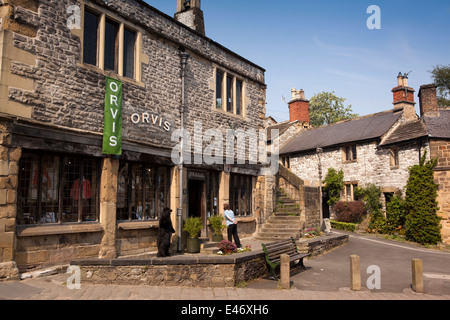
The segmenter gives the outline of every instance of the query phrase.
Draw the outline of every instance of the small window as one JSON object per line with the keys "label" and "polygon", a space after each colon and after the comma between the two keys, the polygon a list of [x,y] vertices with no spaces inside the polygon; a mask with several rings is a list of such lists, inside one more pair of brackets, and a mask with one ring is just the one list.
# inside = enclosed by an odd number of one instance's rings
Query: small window
{"label": "small window", "polygon": [[105,70],[111,70],[117,72],[118,70],[118,58],[117,60],[118,52],[118,34],[119,28],[118,24],[112,21],[107,19],[106,21],[105,30],[105,64],[104,66]]}
{"label": "small window", "polygon": [[390,162],[390,167],[393,168],[398,168],[399,166],[399,152],[398,148],[394,148],[389,150]]}
{"label": "small window", "polygon": [[123,67],[124,65],[123,74],[124,76],[130,78],[134,79],[135,61],[135,49],[136,37],[136,33],[133,32],[126,29],[124,31],[124,48]]}
{"label": "small window", "polygon": [[83,53],[83,62],[89,64],[97,66],[98,62],[98,34],[99,16],[86,10],[84,17],[84,30]]}
{"label": "small window", "polygon": [[216,75],[216,108],[219,109],[223,109],[222,97],[223,79],[224,75],[221,71],[217,70]]}
{"label": "small window", "polygon": [[350,145],[345,147],[344,149],[345,157],[345,161],[357,161],[357,151],[356,144],[354,145]]}
{"label": "small window", "polygon": [[358,200],[356,196],[355,192],[358,186],[358,184],[356,183],[347,183],[345,184],[344,193],[344,197],[345,201],[354,201]]}
{"label": "small window", "polygon": [[287,168],[288,169],[290,169],[290,157],[288,156],[283,157],[281,158],[283,166]]}
{"label": "small window", "polygon": [[239,79],[233,75],[227,73],[226,71],[216,70],[216,80],[215,103],[216,109],[220,109],[232,114],[235,114],[239,116],[244,116],[245,111],[244,100],[244,88],[245,84],[244,81]]}

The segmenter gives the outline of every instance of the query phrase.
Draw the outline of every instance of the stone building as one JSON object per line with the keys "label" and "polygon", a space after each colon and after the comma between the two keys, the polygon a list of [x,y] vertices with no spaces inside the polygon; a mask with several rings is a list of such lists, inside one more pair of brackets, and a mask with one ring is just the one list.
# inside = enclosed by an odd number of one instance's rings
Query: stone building
{"label": "stone building", "polygon": [[[124,254],[144,252],[155,249],[159,215],[164,207],[170,207],[176,232],[174,242],[180,247],[181,221],[190,216],[200,216],[204,225],[202,236],[208,238],[207,217],[214,214],[223,214],[223,204],[228,201],[241,223],[241,235],[251,234],[256,230],[257,216],[263,209],[256,200],[260,171],[259,162],[223,164],[219,161],[206,164],[199,155],[212,141],[203,139],[210,129],[224,139],[230,128],[246,131],[264,129],[265,109],[265,70],[259,66],[206,37],[200,1],[179,1],[174,19],[140,0],[2,0],[0,6],[0,135],[0,263],[30,268],[46,264],[60,263],[83,257],[109,258]],[[184,166],[177,166],[179,153],[183,149]],[[225,158],[215,148],[217,160]]]}
{"label": "stone building", "polygon": [[[421,116],[416,115],[414,97],[415,90],[408,86],[408,77],[399,73],[398,84],[392,91],[394,99],[394,109],[320,127],[303,130],[286,143],[280,146],[280,159],[284,159],[284,163],[288,163],[292,172],[305,181],[305,184],[318,186],[330,167],[343,171],[345,186],[342,196],[344,200],[351,201],[355,199],[354,191],[356,187],[363,187],[369,184],[380,186],[382,194],[381,200],[384,205],[394,193],[403,193],[409,176],[409,167],[417,164],[426,150],[428,158],[440,158],[436,170],[436,181],[439,185],[439,200],[440,210],[439,215],[443,217],[442,226],[443,241],[450,242],[449,224],[448,151],[450,110],[438,108],[436,96],[436,87],[432,85],[421,86],[419,94]],[[325,193],[322,200],[324,217],[328,217],[329,209],[326,204],[327,198]]]}

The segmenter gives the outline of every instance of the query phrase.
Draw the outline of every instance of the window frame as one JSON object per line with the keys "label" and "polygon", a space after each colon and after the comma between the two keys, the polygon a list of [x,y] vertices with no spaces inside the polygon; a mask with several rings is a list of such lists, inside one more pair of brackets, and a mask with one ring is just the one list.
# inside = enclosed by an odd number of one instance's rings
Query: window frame
{"label": "window frame", "polygon": [[[170,187],[171,183],[170,178],[170,167],[166,166],[161,166],[129,161],[120,161],[119,167],[117,196],[116,217],[118,222],[135,222],[158,221],[164,207],[168,207],[170,203]],[[133,185],[137,185],[133,179],[133,172],[139,172],[143,181],[139,184],[145,188],[152,184],[153,192],[152,190],[153,196],[149,198],[147,193],[150,189],[142,190],[140,199],[139,200],[135,193],[133,196]],[[121,209],[120,204],[122,198],[120,195],[120,190],[122,186],[120,179],[122,178],[120,169],[127,165],[127,180],[125,192],[126,194],[123,201],[127,212],[118,211]],[[166,204],[161,205],[161,199],[157,200],[157,193],[159,189],[158,184],[158,174],[161,170],[165,170],[165,175],[166,179],[163,185]],[[140,200],[142,204],[142,218],[138,219],[138,210],[133,211],[133,206],[138,207],[135,202]],[[154,217],[150,213],[151,208],[143,209],[150,203],[154,203]],[[152,174],[151,181],[147,180],[146,170],[151,170]],[[129,217],[122,219],[121,215]],[[141,170],[134,171],[137,168]]]}
{"label": "window frame", "polygon": [[398,169],[400,164],[399,151],[399,147],[389,148],[389,153],[390,169]]}
{"label": "window frame", "polygon": [[353,162],[357,162],[358,160],[357,144],[350,144],[342,147],[342,152],[343,162],[349,163]]}
{"label": "window frame", "polygon": [[[254,204],[253,203],[253,176],[238,174],[230,173],[229,190],[229,202],[230,208],[234,213],[236,217],[252,217]],[[247,214],[242,214],[242,211],[246,209]],[[241,199],[243,195],[245,199]]]}
{"label": "window frame", "polygon": [[[225,113],[227,114],[245,118],[246,114],[245,99],[245,94],[246,82],[241,78],[221,68],[214,67],[214,110]],[[239,90],[237,89],[239,84]]]}
{"label": "window frame", "polygon": [[[24,150],[19,163],[18,189],[17,202],[17,215],[18,225],[25,226],[29,226],[80,224],[99,222],[100,208],[101,160],[95,157],[44,152],[37,152],[30,150]],[[59,185],[52,190],[56,192],[56,211],[50,222],[46,222],[48,212],[43,216],[44,201],[42,196],[43,190],[43,177],[45,174],[43,164],[45,157],[51,157],[57,160],[57,167],[54,171],[58,176],[55,182]],[[22,188],[24,170],[23,165],[26,157],[37,157],[37,168],[32,163],[32,170],[35,170],[33,180],[33,185],[36,185],[36,200],[34,204],[36,212],[34,217],[35,223],[21,223],[20,220],[25,221],[25,212],[20,212],[26,207],[21,205],[22,202],[31,202],[27,199],[33,200],[33,196],[24,197],[21,193],[26,187]],[[94,212],[89,212],[88,217],[91,215],[95,217],[88,219],[83,219],[87,199],[83,199],[83,195],[87,192],[84,188],[88,189],[88,184],[80,183],[80,177],[84,177],[88,175],[84,170],[86,163],[89,163],[93,168],[91,172],[91,181],[89,181],[89,189],[90,193],[89,198],[92,202],[87,206],[94,208]],[[66,177],[72,175],[77,175],[76,172],[66,171],[66,160],[75,159],[79,161],[78,167],[78,179],[73,181]],[[77,208],[77,221],[68,221],[64,219],[65,214],[73,214],[67,212],[69,207]],[[78,194],[77,205],[65,205],[66,198],[74,198],[73,194]],[[28,185],[28,192],[32,194],[34,189]],[[67,181],[70,181],[70,189],[65,188]],[[78,190],[73,188],[78,180]]]}
{"label": "window frame", "polygon": [[[83,23],[83,29],[81,33],[82,41],[82,46],[81,63],[88,66],[92,66],[98,68],[107,74],[113,73],[126,80],[132,80],[139,83],[142,79],[142,72],[141,60],[146,61],[147,56],[141,53],[142,45],[142,36],[143,32],[129,24],[124,20],[112,14],[106,14],[102,9],[97,9],[91,6],[84,5],[84,10],[82,15]],[[84,60],[85,44],[85,39],[86,30],[85,25],[86,11],[99,17],[98,25],[97,48],[97,60],[95,65]],[[106,58],[107,52],[106,47],[107,43],[106,34],[106,27],[108,22],[112,23],[117,25],[116,37],[114,47],[114,70],[106,66]],[[131,73],[126,66],[125,37],[127,32],[134,34],[134,43],[133,66]]]}

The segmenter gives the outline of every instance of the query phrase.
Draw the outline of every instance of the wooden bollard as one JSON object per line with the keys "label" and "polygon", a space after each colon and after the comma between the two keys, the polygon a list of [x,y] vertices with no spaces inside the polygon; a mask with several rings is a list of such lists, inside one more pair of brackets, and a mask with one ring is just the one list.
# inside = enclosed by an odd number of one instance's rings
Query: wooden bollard
{"label": "wooden bollard", "polygon": [[360,257],[357,255],[351,255],[350,258],[350,274],[351,290],[356,291],[360,291],[361,289],[361,276],[360,261]]}
{"label": "wooden bollard", "polygon": [[423,271],[423,264],[422,260],[418,259],[413,259],[412,262],[412,288],[414,292],[418,293],[422,293],[424,292]]}
{"label": "wooden bollard", "polygon": [[281,283],[281,287],[284,289],[290,289],[290,263],[289,259],[290,259],[289,255],[285,254],[282,254],[281,257],[280,273]]}

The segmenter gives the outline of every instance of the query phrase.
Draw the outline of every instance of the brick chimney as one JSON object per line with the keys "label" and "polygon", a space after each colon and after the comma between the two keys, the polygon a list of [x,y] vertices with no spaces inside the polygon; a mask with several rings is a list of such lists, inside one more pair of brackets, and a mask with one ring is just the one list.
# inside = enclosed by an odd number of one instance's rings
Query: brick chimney
{"label": "brick chimney", "polygon": [[184,24],[190,28],[196,31],[205,37],[205,32],[204,17],[203,12],[201,9],[201,0],[177,0],[177,12],[174,17],[178,21]]}
{"label": "brick chimney", "polygon": [[309,107],[309,100],[306,100],[304,90],[297,91],[296,88],[292,88],[291,91],[292,96],[292,100],[289,102],[289,106],[290,122],[298,121],[309,124],[310,120]]}
{"label": "brick chimney", "polygon": [[429,84],[427,85],[423,85],[421,86],[418,94],[420,107],[420,117],[427,116],[438,116],[438,109],[437,90],[437,86],[434,84]]}
{"label": "brick chimney", "polygon": [[403,111],[403,117],[407,120],[413,120],[417,119],[415,108],[414,96],[415,90],[408,86],[408,75],[405,73],[404,75],[400,72],[397,78],[398,86],[392,89],[394,101],[394,112],[399,111]]}

